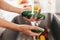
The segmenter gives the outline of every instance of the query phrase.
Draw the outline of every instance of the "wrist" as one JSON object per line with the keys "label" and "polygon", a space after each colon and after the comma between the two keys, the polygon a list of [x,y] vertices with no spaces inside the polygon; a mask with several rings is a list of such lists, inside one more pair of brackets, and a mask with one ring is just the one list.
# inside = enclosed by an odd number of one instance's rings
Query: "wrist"
{"label": "wrist", "polygon": [[24,11],[23,9],[19,9],[17,13],[20,14]]}
{"label": "wrist", "polygon": [[17,28],[18,31],[21,32],[23,31],[23,25],[18,25]]}

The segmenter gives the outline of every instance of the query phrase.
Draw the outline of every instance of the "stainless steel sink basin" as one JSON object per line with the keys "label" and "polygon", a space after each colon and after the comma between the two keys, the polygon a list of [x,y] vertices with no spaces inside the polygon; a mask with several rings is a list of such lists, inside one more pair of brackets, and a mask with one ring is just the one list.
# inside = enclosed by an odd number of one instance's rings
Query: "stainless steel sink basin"
{"label": "stainless steel sink basin", "polygon": [[56,40],[60,40],[60,14],[57,13],[53,15],[53,20],[52,21],[51,28],[53,32],[54,37]]}
{"label": "stainless steel sink basin", "polygon": [[54,17],[55,17],[57,22],[60,24],[60,13],[56,13],[55,15],[54,13]]}
{"label": "stainless steel sink basin", "polygon": [[55,14],[59,17],[60,20],[60,13]]}

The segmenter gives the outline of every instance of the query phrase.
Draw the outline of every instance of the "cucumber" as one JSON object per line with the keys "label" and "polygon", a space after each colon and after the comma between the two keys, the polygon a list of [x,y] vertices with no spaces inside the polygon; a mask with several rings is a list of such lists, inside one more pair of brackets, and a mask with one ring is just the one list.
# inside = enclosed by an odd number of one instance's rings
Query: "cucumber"
{"label": "cucumber", "polygon": [[31,18],[32,15],[35,15],[37,14],[37,19],[43,18],[44,19],[45,19],[45,15],[41,14],[38,14],[39,13],[35,10],[34,9],[34,14],[32,14],[32,12],[33,11],[30,10],[22,12],[22,16],[29,18],[27,19]]}
{"label": "cucumber", "polygon": [[33,15],[31,10],[29,10],[27,11],[22,12],[22,16],[29,18],[28,19],[32,17],[30,16],[37,14],[37,10],[36,12],[35,10]]}
{"label": "cucumber", "polygon": [[38,30],[32,30],[32,32],[37,32],[35,33],[44,32],[44,30],[45,29],[41,28]]}
{"label": "cucumber", "polygon": [[45,15],[41,14],[38,14],[37,16],[37,20],[38,19],[42,18],[45,19]]}

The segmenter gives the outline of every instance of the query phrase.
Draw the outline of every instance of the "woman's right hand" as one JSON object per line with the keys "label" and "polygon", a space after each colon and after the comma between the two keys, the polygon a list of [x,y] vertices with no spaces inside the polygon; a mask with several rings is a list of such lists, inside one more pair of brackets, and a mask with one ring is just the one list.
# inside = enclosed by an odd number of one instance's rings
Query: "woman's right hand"
{"label": "woman's right hand", "polygon": [[38,36],[42,33],[35,33],[30,30],[39,30],[40,27],[33,26],[29,25],[19,25],[20,27],[19,26],[19,31],[20,31],[25,34],[29,36]]}

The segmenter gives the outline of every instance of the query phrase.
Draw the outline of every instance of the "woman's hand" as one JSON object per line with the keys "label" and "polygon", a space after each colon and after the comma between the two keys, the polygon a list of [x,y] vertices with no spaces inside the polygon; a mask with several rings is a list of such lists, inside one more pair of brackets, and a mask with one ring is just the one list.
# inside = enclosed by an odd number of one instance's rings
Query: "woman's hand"
{"label": "woman's hand", "polygon": [[25,34],[29,36],[38,36],[42,33],[35,33],[30,30],[39,30],[39,27],[27,25],[19,25],[20,27],[19,26],[20,29],[18,30]]}

